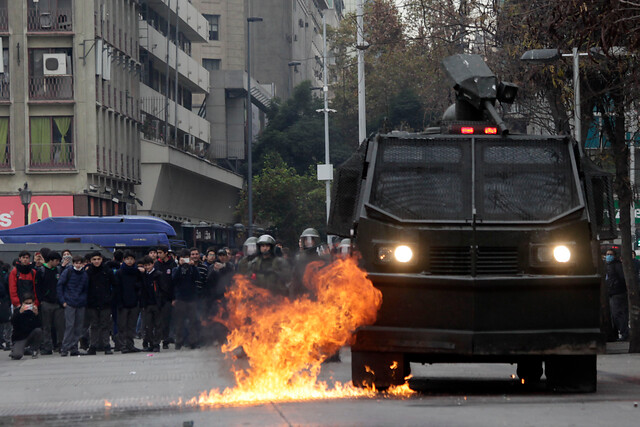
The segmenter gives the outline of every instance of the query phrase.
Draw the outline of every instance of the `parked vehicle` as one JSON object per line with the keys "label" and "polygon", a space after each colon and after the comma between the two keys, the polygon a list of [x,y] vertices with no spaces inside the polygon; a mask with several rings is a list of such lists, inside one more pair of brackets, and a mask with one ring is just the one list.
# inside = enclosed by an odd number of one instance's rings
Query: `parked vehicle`
{"label": "parked vehicle", "polygon": [[149,216],[106,216],[102,217],[88,216],[74,216],[70,217],[52,217],[44,219],[35,223],[12,229],[0,231],[0,243],[34,243],[38,244],[51,243],[86,243],[95,244],[111,250],[121,247],[134,248],[156,246],[162,244],[170,246],[170,238],[176,235],[175,229],[164,220]]}

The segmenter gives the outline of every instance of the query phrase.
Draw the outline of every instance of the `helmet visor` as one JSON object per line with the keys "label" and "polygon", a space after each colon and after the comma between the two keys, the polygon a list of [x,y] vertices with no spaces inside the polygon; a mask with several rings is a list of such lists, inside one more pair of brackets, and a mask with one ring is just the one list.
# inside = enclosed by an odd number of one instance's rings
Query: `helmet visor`
{"label": "helmet visor", "polygon": [[316,246],[317,246],[316,238],[315,238],[311,236],[306,236],[302,238],[302,244],[303,248],[307,249],[308,248],[312,248]]}
{"label": "helmet visor", "polygon": [[245,249],[244,250],[245,254],[251,256],[256,254],[257,250],[257,245],[254,243],[250,243],[245,245]]}

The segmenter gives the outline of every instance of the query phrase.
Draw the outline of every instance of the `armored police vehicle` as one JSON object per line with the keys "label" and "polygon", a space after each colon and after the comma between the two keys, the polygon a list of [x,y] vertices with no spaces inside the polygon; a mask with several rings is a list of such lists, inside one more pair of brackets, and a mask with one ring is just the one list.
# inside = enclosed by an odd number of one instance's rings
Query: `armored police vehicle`
{"label": "armored police vehicle", "polygon": [[352,378],[355,385],[382,388],[404,383],[412,362],[496,362],[517,364],[517,375],[526,383],[540,382],[544,370],[547,385],[554,390],[596,391],[596,355],[604,350],[604,342],[599,323],[598,239],[614,238],[615,228],[610,175],[596,167],[584,157],[578,144],[567,136],[515,135],[497,112],[496,101],[507,103],[514,101],[518,86],[499,81],[478,55],[456,55],[443,60],[444,69],[454,83],[456,103],[447,110],[439,126],[422,133],[400,133],[378,134],[368,139],[337,171],[329,231],[352,239],[370,279],[384,296],[376,323],[358,330],[352,349]]}

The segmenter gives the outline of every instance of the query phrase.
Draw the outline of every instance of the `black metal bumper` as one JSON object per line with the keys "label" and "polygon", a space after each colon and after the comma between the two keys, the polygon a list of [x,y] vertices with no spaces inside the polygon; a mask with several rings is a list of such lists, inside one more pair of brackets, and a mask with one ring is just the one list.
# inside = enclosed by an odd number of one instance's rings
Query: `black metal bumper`
{"label": "black metal bumper", "polygon": [[374,274],[368,276],[383,293],[383,302],[376,324],[359,329],[352,350],[357,351],[395,352],[426,359],[450,360],[456,358],[493,358],[538,355],[584,355],[604,352],[605,340],[599,329],[599,295],[600,277],[596,275],[578,276],[527,276],[507,277],[435,276],[404,274]]}

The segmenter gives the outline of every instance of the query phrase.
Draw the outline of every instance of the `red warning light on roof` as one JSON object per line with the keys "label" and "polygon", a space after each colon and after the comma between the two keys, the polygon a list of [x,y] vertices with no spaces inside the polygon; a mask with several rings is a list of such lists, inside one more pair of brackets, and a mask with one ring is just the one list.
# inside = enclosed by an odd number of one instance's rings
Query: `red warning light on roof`
{"label": "red warning light on roof", "polygon": [[484,129],[484,133],[487,134],[497,134],[497,128],[495,127],[485,127]]}
{"label": "red warning light on roof", "polygon": [[461,127],[461,133],[464,134],[473,134],[474,132],[474,128],[472,127]]}

